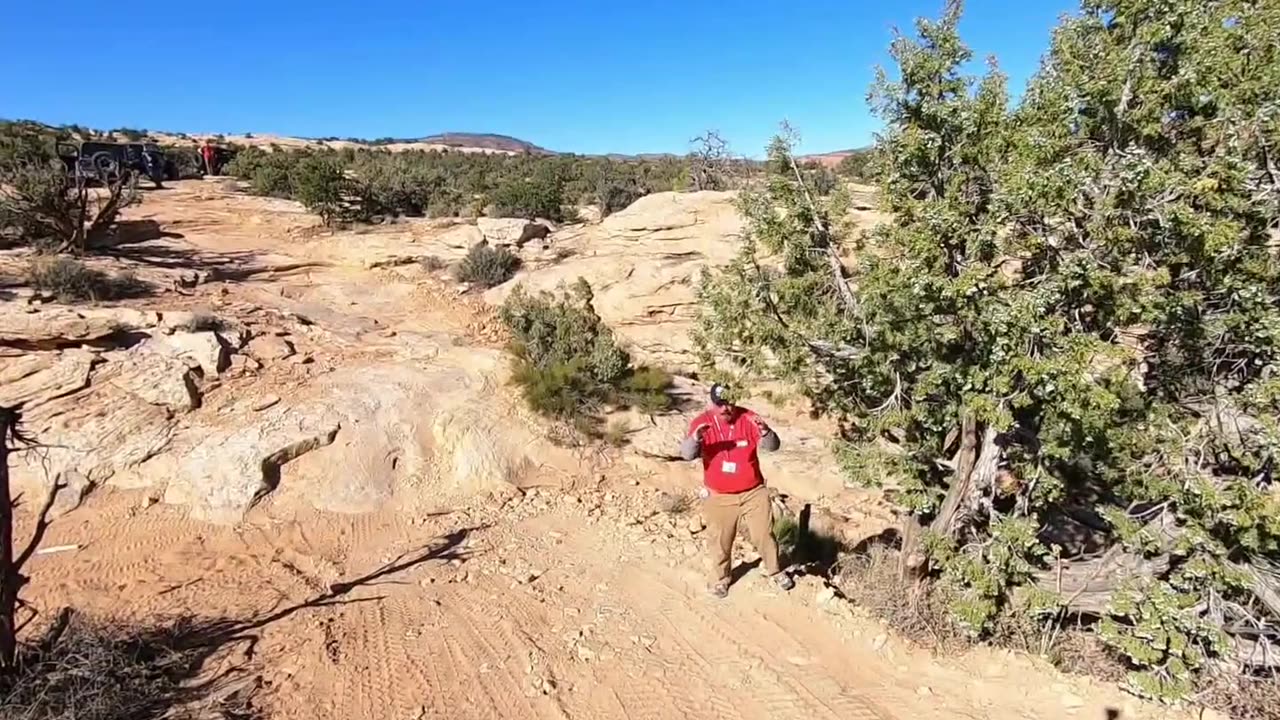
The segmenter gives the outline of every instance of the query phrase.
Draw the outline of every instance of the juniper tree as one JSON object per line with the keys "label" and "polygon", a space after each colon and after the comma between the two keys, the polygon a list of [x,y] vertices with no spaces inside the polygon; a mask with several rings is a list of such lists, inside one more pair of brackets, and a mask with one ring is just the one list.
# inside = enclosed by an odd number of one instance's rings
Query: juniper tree
{"label": "juniper tree", "polygon": [[[888,220],[860,239],[857,263],[843,263],[838,210],[809,193],[785,143],[771,146],[767,183],[741,200],[748,229],[736,261],[704,278],[697,342],[705,364],[747,380],[776,376],[791,381],[842,428],[836,452],[852,481],[887,486],[905,516],[904,556],[909,569],[930,571],[949,591],[958,620],[977,636],[989,630],[997,613],[1018,595],[1024,612],[1070,612],[1104,618],[1103,635],[1137,666],[1129,685],[1143,694],[1168,698],[1187,694],[1194,671],[1214,657],[1256,648],[1252,640],[1230,643],[1221,630],[1252,622],[1255,637],[1274,637],[1280,597],[1267,565],[1278,557],[1280,510],[1270,484],[1277,445],[1280,380],[1274,371],[1280,330],[1275,149],[1280,143],[1280,9],[1273,3],[1172,0],[1088,1],[1078,16],[1064,20],[1024,98],[1013,113],[995,65],[981,78],[962,73],[972,56],[957,36],[958,4],[890,46],[897,73],[880,73],[870,99],[885,125],[871,160]],[[1074,533],[1111,549],[1086,560]]]}

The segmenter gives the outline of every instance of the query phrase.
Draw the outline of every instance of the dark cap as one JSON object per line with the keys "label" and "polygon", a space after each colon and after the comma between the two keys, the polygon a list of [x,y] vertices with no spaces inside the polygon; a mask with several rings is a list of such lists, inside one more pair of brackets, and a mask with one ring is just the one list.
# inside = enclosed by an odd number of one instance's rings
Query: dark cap
{"label": "dark cap", "polygon": [[730,404],[728,397],[729,388],[721,384],[717,383],[712,385],[710,392],[710,398],[713,405],[720,406],[724,406]]}

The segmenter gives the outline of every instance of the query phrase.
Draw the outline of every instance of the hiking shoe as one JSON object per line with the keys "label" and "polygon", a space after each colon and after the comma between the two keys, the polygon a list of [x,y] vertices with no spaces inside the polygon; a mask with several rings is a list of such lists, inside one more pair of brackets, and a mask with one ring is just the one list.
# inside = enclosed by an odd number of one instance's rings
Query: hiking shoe
{"label": "hiking shoe", "polygon": [[779,572],[772,578],[777,587],[784,591],[791,591],[795,586],[795,581],[785,572]]}
{"label": "hiking shoe", "polygon": [[710,594],[717,599],[722,599],[727,597],[729,586],[729,581],[721,581],[714,584],[710,587]]}

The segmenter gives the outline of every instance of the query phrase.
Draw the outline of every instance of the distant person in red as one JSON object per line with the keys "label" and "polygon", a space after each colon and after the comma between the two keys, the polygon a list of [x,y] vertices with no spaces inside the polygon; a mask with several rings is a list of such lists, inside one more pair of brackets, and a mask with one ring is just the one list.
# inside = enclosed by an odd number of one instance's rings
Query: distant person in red
{"label": "distant person in red", "polygon": [[691,422],[688,435],[681,444],[680,451],[684,460],[703,459],[705,494],[702,502],[712,564],[712,594],[720,599],[727,595],[731,579],[733,543],[740,523],[744,525],[751,542],[759,553],[765,570],[779,588],[790,591],[795,583],[780,567],[778,551],[772,532],[772,513],[769,490],[765,485],[758,458],[758,448],[775,452],[780,446],[779,436],[753,411],[733,404],[727,397],[728,389],[717,383],[710,390],[710,407]]}
{"label": "distant person in red", "polygon": [[206,174],[213,176],[217,174],[215,166],[216,158],[216,150],[209,140],[207,140],[201,149],[201,153],[206,169]]}

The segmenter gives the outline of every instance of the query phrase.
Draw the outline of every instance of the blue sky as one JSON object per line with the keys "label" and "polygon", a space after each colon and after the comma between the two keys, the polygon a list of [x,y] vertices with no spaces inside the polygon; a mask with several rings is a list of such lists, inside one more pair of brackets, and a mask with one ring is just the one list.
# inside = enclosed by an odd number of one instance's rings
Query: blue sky
{"label": "blue sky", "polygon": [[[939,14],[942,0],[867,3],[835,0],[650,0],[641,2],[370,0],[358,3],[316,3],[299,0],[235,0],[206,4],[136,0],[115,11],[89,0],[10,1],[0,24],[0,116],[107,128],[130,127],[192,132],[252,132],[307,136],[416,137],[446,130],[511,134],[554,150],[578,152],[684,152],[691,137],[708,128],[718,128],[738,153],[758,155],[783,118],[800,129],[804,151],[817,152],[867,144],[877,126],[864,101],[876,63],[884,63],[893,26],[909,30],[915,16]],[[968,0],[961,32],[978,56],[997,55],[1016,93],[1033,71],[1058,15],[1076,9],[1071,0]]]}

